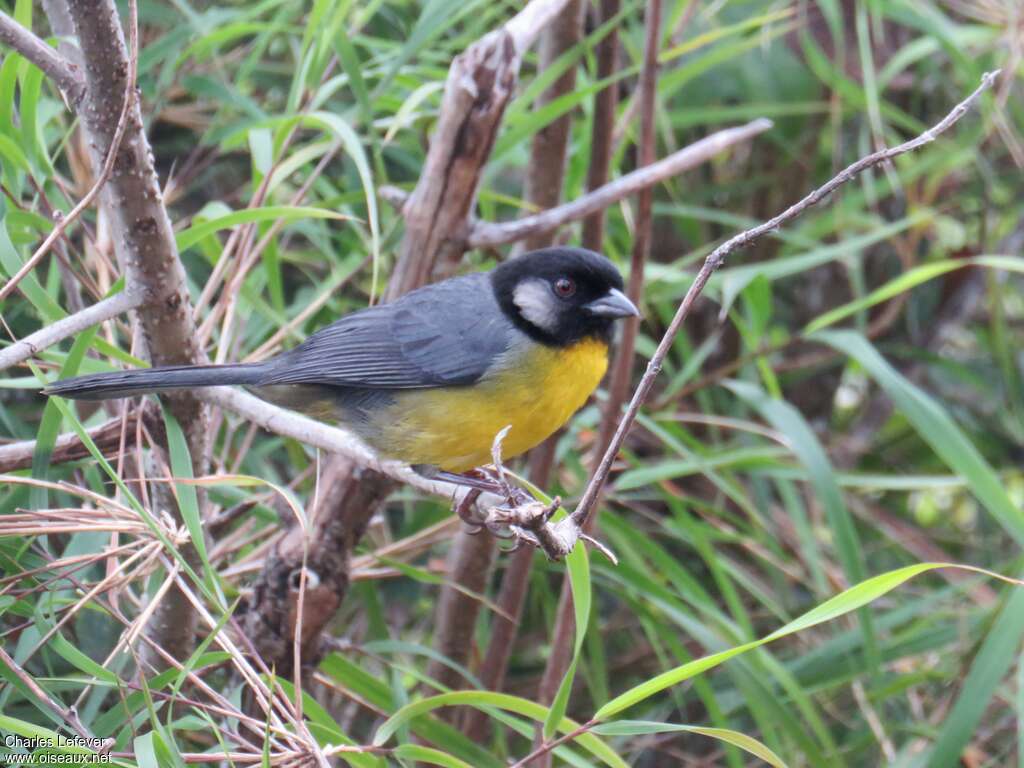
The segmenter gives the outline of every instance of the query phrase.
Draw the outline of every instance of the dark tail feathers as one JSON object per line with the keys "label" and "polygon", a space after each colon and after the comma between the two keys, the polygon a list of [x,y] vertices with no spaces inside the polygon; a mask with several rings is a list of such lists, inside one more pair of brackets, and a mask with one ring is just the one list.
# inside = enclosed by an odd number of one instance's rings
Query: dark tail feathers
{"label": "dark tail feathers", "polygon": [[257,384],[267,373],[265,364],[240,364],[191,366],[173,366],[86,375],[54,382],[42,390],[44,394],[82,400],[98,400],[123,398],[145,393],[152,393],[199,387],[230,385],[246,385]]}

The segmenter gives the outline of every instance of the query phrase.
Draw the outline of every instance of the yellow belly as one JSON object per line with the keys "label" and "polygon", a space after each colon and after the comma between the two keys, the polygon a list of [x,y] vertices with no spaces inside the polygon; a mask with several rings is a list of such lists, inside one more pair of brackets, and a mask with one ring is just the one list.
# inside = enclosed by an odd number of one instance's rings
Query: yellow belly
{"label": "yellow belly", "polygon": [[505,372],[485,379],[475,385],[442,389],[412,390],[397,394],[394,404],[384,409],[374,420],[379,439],[371,440],[380,452],[409,463],[434,465],[458,473],[491,462],[491,444],[496,434],[507,425],[511,428],[503,444],[503,456],[510,457],[520,454],[537,445],[563,425],[584,403],[602,379],[608,364],[607,344],[597,340],[584,340],[564,350],[535,345]]}

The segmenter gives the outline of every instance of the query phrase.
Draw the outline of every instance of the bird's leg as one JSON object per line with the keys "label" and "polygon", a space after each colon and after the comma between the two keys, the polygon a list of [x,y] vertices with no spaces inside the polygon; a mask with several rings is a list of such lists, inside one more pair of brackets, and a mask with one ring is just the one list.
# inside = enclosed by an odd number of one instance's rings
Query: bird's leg
{"label": "bird's leg", "polygon": [[473,511],[475,503],[483,491],[471,487],[466,494],[455,502],[454,507],[454,511],[470,528],[469,533],[474,535],[483,530],[483,523],[479,517]]}

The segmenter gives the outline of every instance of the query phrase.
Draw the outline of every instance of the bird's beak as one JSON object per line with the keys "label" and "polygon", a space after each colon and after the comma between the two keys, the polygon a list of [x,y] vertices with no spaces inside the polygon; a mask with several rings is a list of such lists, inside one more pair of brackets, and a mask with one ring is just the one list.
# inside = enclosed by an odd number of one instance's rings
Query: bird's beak
{"label": "bird's beak", "polygon": [[584,309],[596,316],[611,318],[622,318],[632,316],[639,317],[640,313],[638,309],[622,291],[612,288],[608,293],[601,297],[584,305]]}

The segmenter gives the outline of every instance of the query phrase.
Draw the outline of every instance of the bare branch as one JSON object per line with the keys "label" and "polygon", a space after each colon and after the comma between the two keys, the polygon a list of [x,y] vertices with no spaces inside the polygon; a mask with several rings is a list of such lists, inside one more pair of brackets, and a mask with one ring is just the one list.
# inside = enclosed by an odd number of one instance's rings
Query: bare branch
{"label": "bare branch", "polygon": [[127,291],[122,291],[98,302],[74,314],[48,325],[0,350],[0,370],[16,365],[35,355],[40,351],[99,323],[104,322],[139,306],[142,301],[140,294]]}
{"label": "bare branch", "polygon": [[197,389],[196,394],[199,399],[212,405],[216,405],[237,414],[267,430],[344,457],[364,468],[375,471],[430,494],[451,498],[454,488],[449,484],[430,480],[414,472],[405,464],[380,458],[354,435],[297,413],[277,407],[237,389],[221,387]]}
{"label": "bare branch", "polygon": [[478,248],[494,246],[519,240],[537,233],[551,231],[563,225],[590,215],[642,190],[703,163],[726,148],[747,140],[771,128],[772,122],[761,117],[745,125],[719,131],[652,164],[635,170],[573,201],[537,214],[512,221],[499,223],[475,222],[466,238],[470,247]]}
{"label": "bare branch", "polygon": [[[163,426],[162,419],[153,416],[151,409],[137,409],[130,413],[126,431],[124,418],[117,417],[86,431],[89,436],[101,453],[109,458],[117,455],[122,449],[122,429],[129,436],[133,434],[136,419],[142,418],[149,432],[159,434]],[[0,445],[0,473],[9,473],[17,470],[31,468],[38,441],[33,439]],[[51,465],[90,457],[91,455],[77,432],[60,434],[56,439],[48,460]]]}
{"label": "bare branch", "polygon": [[76,111],[85,93],[85,83],[77,68],[29,30],[19,24],[5,13],[0,12],[0,42],[12,48],[38,67],[53,81],[62,92],[69,106]]}
{"label": "bare branch", "polygon": [[982,93],[991,87],[999,74],[998,70],[984,75],[979,86],[934,126],[917,137],[895,147],[878,151],[856,161],[830,180],[778,215],[764,223],[734,236],[718,247],[706,258],[654,353],[640,382],[597,469],[592,476],[578,505],[570,517],[581,527],[585,525],[592,512],[605,481],[641,406],[649,394],[671,346],[689,312],[715,270],[719,268],[729,254],[754,242],[761,237],[776,230],[824,199],[836,189],[867,169],[919,148],[932,141],[958,121],[973,105]]}
{"label": "bare branch", "polygon": [[525,8],[505,25],[505,29],[513,41],[517,55],[521,56],[525,51],[529,49],[540,33],[548,27],[562,11],[570,0],[532,0]]}

